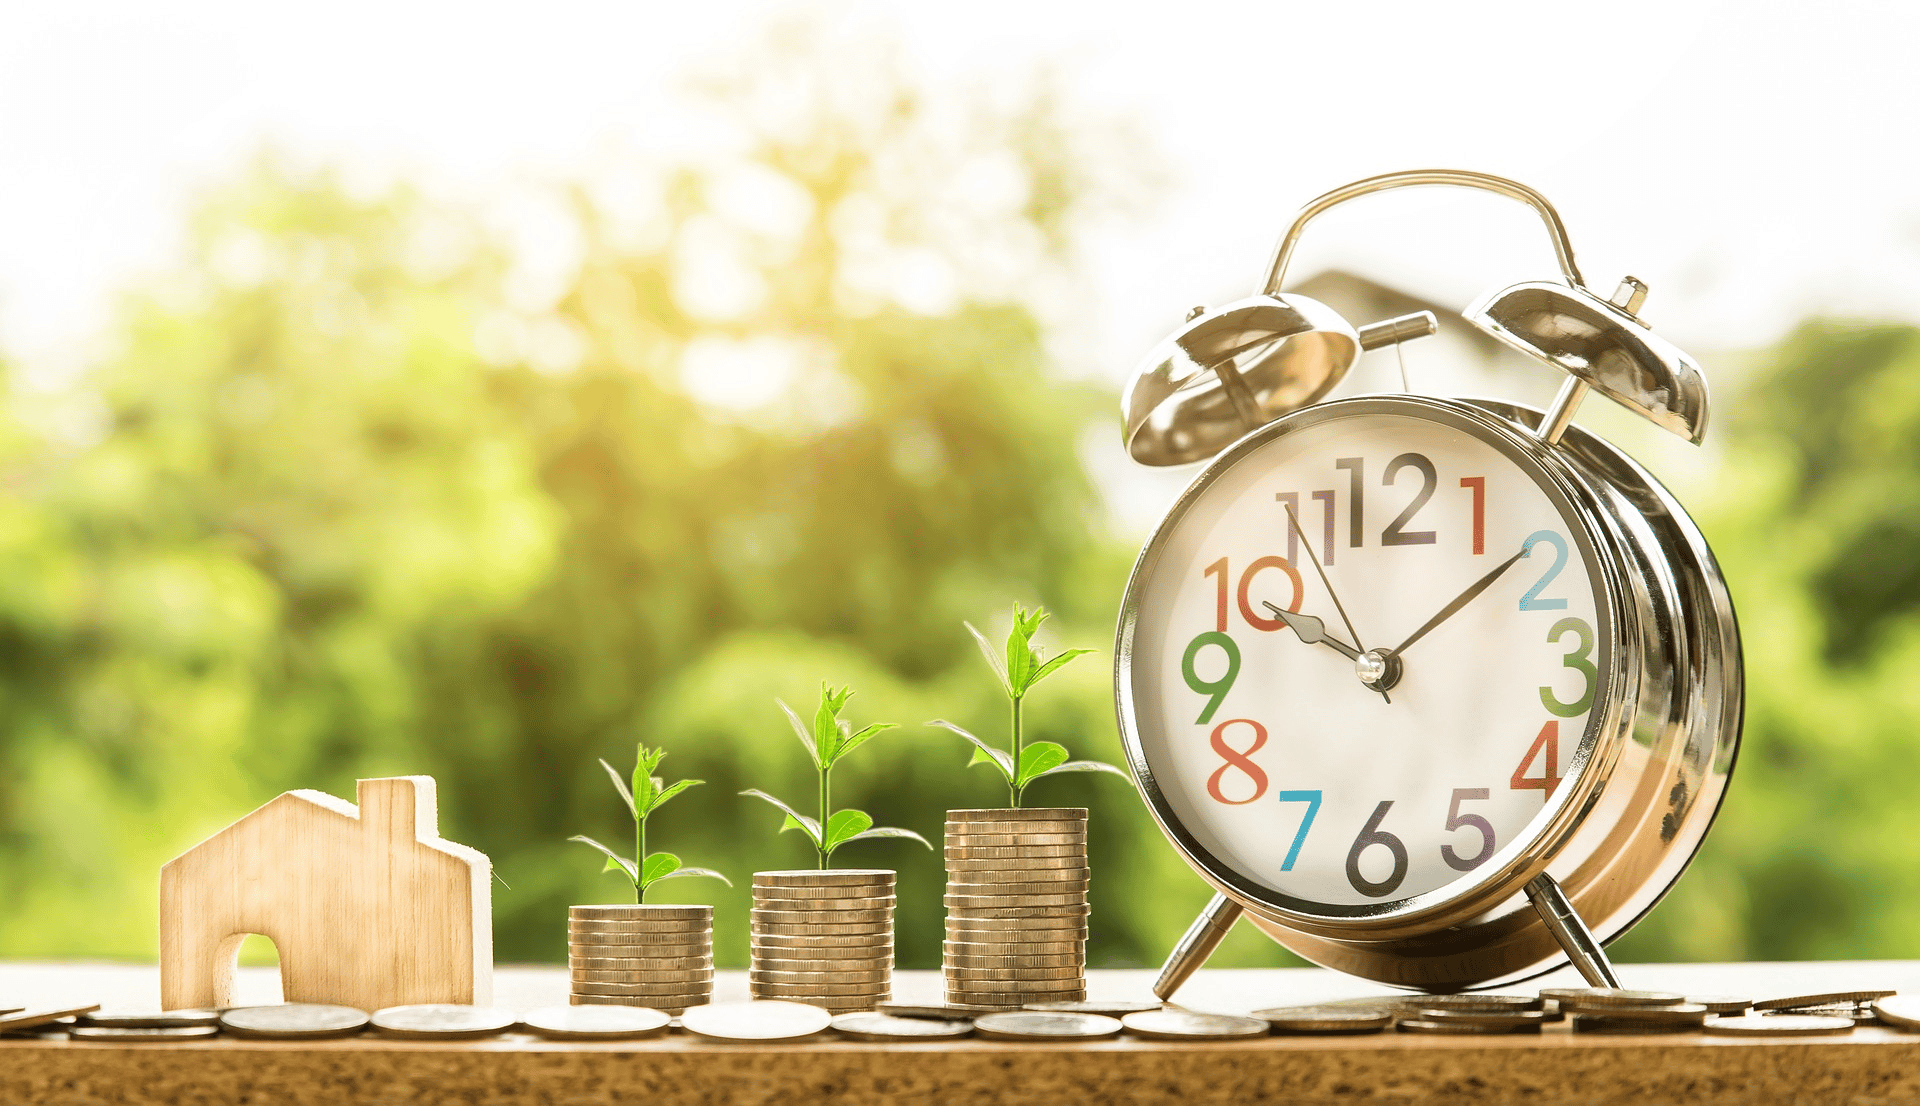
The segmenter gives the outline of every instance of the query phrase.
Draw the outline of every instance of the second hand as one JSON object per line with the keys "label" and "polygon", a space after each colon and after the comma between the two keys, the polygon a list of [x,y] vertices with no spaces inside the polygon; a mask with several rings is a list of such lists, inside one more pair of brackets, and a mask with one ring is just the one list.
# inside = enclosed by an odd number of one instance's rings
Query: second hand
{"label": "second hand", "polygon": [[[1305,549],[1322,583],[1332,600],[1358,651],[1364,655],[1367,651],[1336,592],[1333,588],[1323,568],[1312,550],[1311,543],[1299,524],[1291,506],[1283,501],[1282,506],[1300,546]],[[1386,691],[1378,689],[1384,701],[1390,705],[1391,700]]]}

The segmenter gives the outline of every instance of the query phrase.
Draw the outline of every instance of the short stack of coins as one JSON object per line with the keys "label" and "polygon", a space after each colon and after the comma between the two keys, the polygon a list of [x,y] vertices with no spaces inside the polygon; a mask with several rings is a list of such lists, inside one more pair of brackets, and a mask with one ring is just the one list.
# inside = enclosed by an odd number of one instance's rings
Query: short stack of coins
{"label": "short stack of coins", "polygon": [[836,1014],[870,1010],[891,998],[895,873],[890,870],[829,869],[761,872],[753,876],[750,989],[755,999],[778,999],[820,1006]]}
{"label": "short stack of coins", "polygon": [[714,976],[711,939],[713,907],[709,905],[582,905],[569,908],[569,956],[572,1004],[627,1005],[649,1007],[673,1014],[711,1001]]}
{"label": "short stack of coins", "polygon": [[943,961],[946,1002],[982,1007],[1017,1008],[1027,1003],[1084,1000],[1089,871],[1086,844],[1087,811],[1083,808],[949,810],[945,831],[945,859],[948,879],[945,903],[947,914]]}

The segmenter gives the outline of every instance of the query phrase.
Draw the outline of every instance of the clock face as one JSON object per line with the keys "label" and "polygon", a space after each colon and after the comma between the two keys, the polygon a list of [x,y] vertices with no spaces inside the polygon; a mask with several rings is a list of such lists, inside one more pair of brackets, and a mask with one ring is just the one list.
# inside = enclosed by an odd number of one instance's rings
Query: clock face
{"label": "clock face", "polygon": [[[1613,643],[1602,572],[1565,496],[1522,450],[1471,419],[1413,402],[1387,399],[1332,405],[1296,415],[1218,461],[1182,499],[1145,553],[1130,588],[1133,644],[1122,674],[1123,724],[1166,818],[1209,871],[1283,908],[1327,916],[1370,914],[1405,899],[1465,889],[1542,828],[1565,779],[1586,759],[1609,698]],[[1490,575],[1492,580],[1410,643],[1415,634]]]}

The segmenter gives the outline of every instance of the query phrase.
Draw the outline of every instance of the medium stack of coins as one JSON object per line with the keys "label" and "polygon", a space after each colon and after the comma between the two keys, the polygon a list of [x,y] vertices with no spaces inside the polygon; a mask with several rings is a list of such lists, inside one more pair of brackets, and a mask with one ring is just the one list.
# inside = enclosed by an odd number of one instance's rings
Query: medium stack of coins
{"label": "medium stack of coins", "polygon": [[788,1000],[822,1007],[835,1014],[870,1010],[891,997],[895,872],[888,870],[830,869],[760,872],[753,876],[751,992],[755,998]]}
{"label": "medium stack of coins", "polygon": [[1086,809],[1080,808],[949,810],[945,833],[947,923],[943,962],[947,1002],[987,1007],[1017,1008],[1027,1003],[1084,999],[1089,870],[1086,847]]}
{"label": "medium stack of coins", "polygon": [[672,1014],[710,1002],[714,977],[711,938],[713,908],[709,905],[588,905],[569,908],[569,954],[572,1004],[626,1005],[652,1007]]}

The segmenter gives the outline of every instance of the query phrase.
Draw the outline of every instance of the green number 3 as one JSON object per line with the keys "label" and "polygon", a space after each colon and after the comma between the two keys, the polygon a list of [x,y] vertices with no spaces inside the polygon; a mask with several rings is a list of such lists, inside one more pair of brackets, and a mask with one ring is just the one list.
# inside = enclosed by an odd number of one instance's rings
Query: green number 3
{"label": "green number 3", "polygon": [[1550,686],[1540,686],[1539,692],[1542,703],[1549,712],[1560,717],[1569,718],[1585,713],[1592,704],[1597,684],[1597,669],[1589,658],[1594,643],[1592,627],[1582,618],[1568,617],[1555,622],[1547,636],[1548,642],[1556,642],[1570,631],[1578,636],[1577,646],[1563,657],[1563,666],[1580,672],[1584,679],[1585,688],[1579,699],[1571,703],[1559,702]]}

